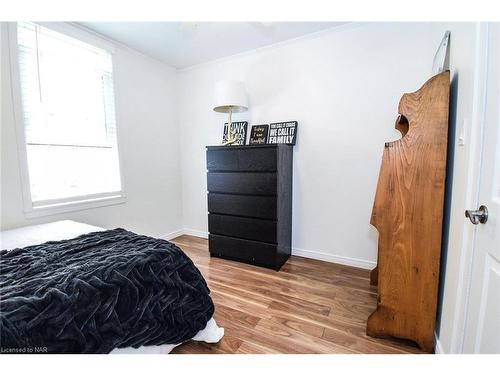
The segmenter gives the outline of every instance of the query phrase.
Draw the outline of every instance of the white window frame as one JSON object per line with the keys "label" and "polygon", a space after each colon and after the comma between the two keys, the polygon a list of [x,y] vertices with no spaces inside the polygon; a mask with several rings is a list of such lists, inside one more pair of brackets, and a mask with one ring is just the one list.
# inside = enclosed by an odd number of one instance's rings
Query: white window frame
{"label": "white window frame", "polygon": [[[11,91],[14,113],[15,128],[20,175],[22,188],[23,206],[24,215],[28,218],[82,210],[125,203],[126,199],[123,169],[123,160],[120,152],[118,123],[120,118],[115,112],[116,124],[116,145],[118,154],[121,188],[120,192],[94,194],[74,197],[50,200],[34,204],[31,196],[24,123],[23,119],[17,39],[17,23],[11,21],[8,25],[8,37],[9,41],[8,52],[10,56],[10,69]],[[37,24],[107,51],[113,56],[116,51],[114,45],[70,23],[37,22]],[[113,78],[113,88],[116,94],[116,80]],[[113,74],[115,70],[115,59],[112,58]]]}

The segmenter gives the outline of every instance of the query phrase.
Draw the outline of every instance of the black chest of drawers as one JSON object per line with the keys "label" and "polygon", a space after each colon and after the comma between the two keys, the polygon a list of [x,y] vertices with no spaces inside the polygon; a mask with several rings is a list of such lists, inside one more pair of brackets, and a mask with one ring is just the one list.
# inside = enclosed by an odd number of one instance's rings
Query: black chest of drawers
{"label": "black chest of drawers", "polygon": [[274,145],[242,146],[207,146],[207,166],[209,249],[211,255],[279,270],[291,254],[292,200],[292,164],[293,158],[292,145]]}

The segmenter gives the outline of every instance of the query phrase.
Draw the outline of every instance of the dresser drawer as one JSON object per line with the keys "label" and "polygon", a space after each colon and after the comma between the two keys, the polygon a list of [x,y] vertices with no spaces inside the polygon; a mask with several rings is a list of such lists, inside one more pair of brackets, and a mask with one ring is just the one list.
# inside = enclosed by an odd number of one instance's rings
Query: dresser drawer
{"label": "dresser drawer", "polygon": [[276,268],[276,245],[224,236],[209,234],[209,246],[211,255],[261,265],[272,268]]}
{"label": "dresser drawer", "polygon": [[209,233],[248,239],[271,243],[276,243],[277,225],[276,221],[249,218],[214,214],[209,214],[208,221]]}
{"label": "dresser drawer", "polygon": [[231,149],[229,145],[227,148],[215,150],[207,150],[207,170],[212,171],[277,171],[277,148],[262,148],[236,149]]}
{"label": "dresser drawer", "polygon": [[261,195],[276,195],[277,190],[277,178],[276,173],[272,172],[262,173],[249,173],[225,172],[227,173],[210,172],[208,174],[207,181],[208,191],[213,192]]}
{"label": "dresser drawer", "polygon": [[208,211],[211,213],[215,213],[267,219],[276,219],[277,207],[277,202],[276,197],[258,196],[251,196],[226,194],[208,193]]}

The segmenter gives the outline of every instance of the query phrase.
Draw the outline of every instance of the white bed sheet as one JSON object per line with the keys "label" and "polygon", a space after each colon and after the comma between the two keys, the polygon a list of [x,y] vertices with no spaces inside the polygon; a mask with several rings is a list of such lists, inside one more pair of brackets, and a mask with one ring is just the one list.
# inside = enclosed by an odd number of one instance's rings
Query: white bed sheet
{"label": "white bed sheet", "polygon": [[[80,235],[92,232],[106,230],[103,228],[69,220],[64,220],[51,223],[22,227],[0,232],[0,249],[10,250],[44,243],[48,241],[56,241],[74,238]],[[154,346],[144,346],[136,349],[132,348],[125,348],[115,349],[110,353],[117,354],[155,354],[168,353],[181,343],[177,344]],[[224,329],[217,326],[215,321],[212,317],[205,328],[192,339],[196,341],[203,341],[209,343],[216,343],[224,336]]]}
{"label": "white bed sheet", "polygon": [[69,220],[65,220],[44,224],[21,227],[14,229],[0,232],[0,248],[3,249],[10,250],[16,248],[22,248],[28,246],[40,244],[50,241],[56,241],[74,238],[80,235],[96,231],[101,231],[106,230],[103,228]]}

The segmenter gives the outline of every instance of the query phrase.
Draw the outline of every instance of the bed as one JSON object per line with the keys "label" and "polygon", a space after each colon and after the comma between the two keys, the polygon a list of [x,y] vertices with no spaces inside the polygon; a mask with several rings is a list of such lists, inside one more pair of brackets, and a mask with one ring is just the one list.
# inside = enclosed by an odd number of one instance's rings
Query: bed
{"label": "bed", "polygon": [[168,353],[176,346],[191,339],[215,344],[223,337],[224,330],[218,327],[213,317],[213,304],[205,281],[190,259],[176,246],[167,241],[139,235],[119,228],[111,230],[72,221],[59,221],[53,223],[23,227],[1,232],[0,273],[0,326],[2,353],[46,352],[53,353]]}

